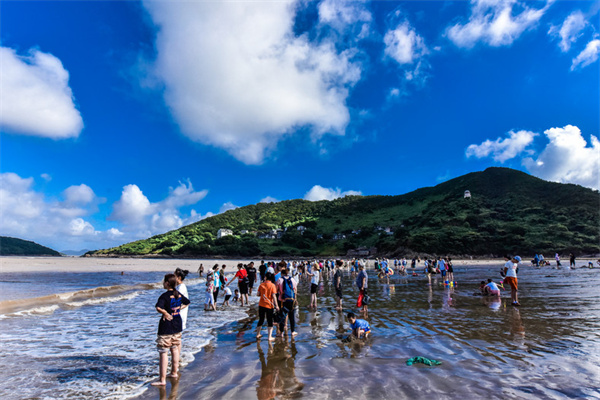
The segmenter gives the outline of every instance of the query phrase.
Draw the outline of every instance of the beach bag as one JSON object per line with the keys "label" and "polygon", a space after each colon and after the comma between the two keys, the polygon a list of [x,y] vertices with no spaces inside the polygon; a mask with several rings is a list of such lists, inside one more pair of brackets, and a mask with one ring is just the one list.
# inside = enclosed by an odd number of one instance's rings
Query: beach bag
{"label": "beach bag", "polygon": [[362,302],[364,305],[368,305],[370,302],[370,296],[365,292],[364,296],[362,300]]}
{"label": "beach bag", "polygon": [[291,281],[291,278],[282,278],[283,280],[283,299],[284,301],[289,300],[295,300],[295,294],[293,289],[293,285]]}
{"label": "beach bag", "polygon": [[281,322],[282,318],[281,312],[274,311],[273,316],[273,320],[274,324],[279,324]]}

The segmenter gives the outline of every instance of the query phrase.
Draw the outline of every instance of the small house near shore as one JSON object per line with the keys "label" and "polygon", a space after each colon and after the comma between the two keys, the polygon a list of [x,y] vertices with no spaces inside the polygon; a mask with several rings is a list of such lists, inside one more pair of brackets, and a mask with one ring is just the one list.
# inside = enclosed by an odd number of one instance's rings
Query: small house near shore
{"label": "small house near shore", "polygon": [[233,235],[233,231],[229,229],[226,229],[222,228],[217,231],[217,239],[227,236]]}

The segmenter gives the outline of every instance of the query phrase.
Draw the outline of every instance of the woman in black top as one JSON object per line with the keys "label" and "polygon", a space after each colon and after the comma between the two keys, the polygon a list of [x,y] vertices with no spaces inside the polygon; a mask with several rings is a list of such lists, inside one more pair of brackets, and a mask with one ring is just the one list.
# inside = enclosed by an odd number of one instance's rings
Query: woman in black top
{"label": "woman in black top", "polygon": [[155,306],[157,312],[162,315],[158,329],[157,347],[159,354],[159,381],[151,383],[154,386],[162,386],[166,385],[167,370],[168,362],[168,352],[170,348],[172,359],[172,370],[169,377],[174,378],[178,378],[179,352],[181,342],[182,322],[180,311],[189,305],[190,301],[176,290],[177,280],[175,274],[168,274],[164,276],[163,287],[168,290],[160,296]]}

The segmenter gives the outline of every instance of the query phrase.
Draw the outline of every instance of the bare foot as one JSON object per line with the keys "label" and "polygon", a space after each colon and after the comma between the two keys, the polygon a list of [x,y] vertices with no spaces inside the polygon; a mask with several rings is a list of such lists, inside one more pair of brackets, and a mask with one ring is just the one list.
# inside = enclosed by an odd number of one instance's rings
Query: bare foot
{"label": "bare foot", "polygon": [[270,335],[268,341],[270,342],[275,340],[275,338],[271,336]]}
{"label": "bare foot", "polygon": [[178,378],[179,376],[177,371],[175,372],[173,372],[169,375],[166,376],[169,378]]}
{"label": "bare foot", "polygon": [[256,337],[258,339],[262,337],[262,335],[261,334],[257,334]]}
{"label": "bare foot", "polygon": [[293,333],[292,331],[292,336],[296,336],[298,333],[294,331]]}
{"label": "bare foot", "polygon": [[165,382],[161,381],[156,381],[158,382],[153,382],[152,381],[151,386],[166,386],[166,380]]}

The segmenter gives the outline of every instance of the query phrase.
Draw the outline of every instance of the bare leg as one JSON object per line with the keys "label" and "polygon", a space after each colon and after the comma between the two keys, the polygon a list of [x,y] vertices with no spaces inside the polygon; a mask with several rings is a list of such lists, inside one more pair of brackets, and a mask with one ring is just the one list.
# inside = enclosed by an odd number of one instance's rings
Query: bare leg
{"label": "bare leg", "polygon": [[272,336],[273,327],[268,327],[268,341],[272,341],[275,339]]}
{"label": "bare leg", "polygon": [[168,362],[168,353],[166,352],[161,352],[163,353],[159,353],[159,380],[150,384],[153,386],[162,386],[166,385],[166,378]]}
{"label": "bare leg", "polygon": [[172,363],[171,374],[168,376],[172,378],[177,378],[179,370],[178,371],[179,366],[180,354],[180,347],[176,347],[171,349],[172,361]]}

